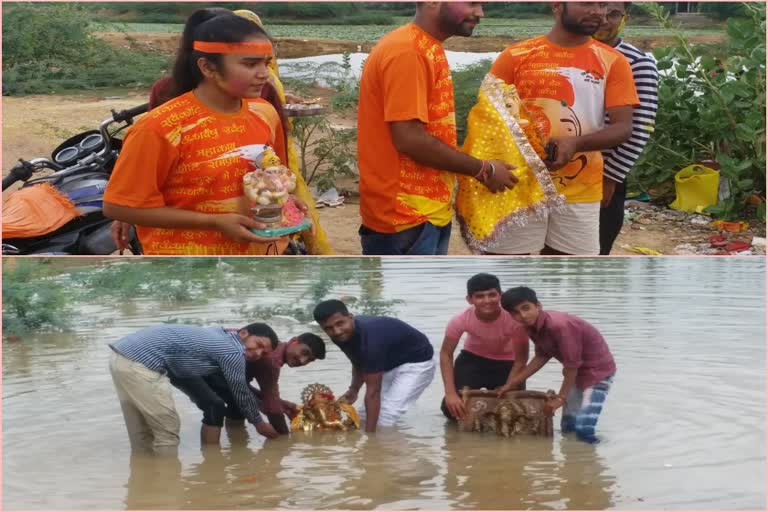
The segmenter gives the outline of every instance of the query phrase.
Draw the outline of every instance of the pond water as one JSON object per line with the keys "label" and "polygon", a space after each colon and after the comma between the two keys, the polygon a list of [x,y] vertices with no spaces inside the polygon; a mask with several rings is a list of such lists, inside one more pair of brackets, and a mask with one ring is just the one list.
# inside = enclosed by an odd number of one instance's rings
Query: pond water
{"label": "pond water", "polygon": [[[279,63],[281,76],[308,81],[315,81],[320,85],[327,86],[336,84],[339,80],[348,79],[359,79],[365,59],[369,57],[367,53],[350,53],[347,57],[349,61],[349,70],[343,67],[345,56],[341,54],[332,54],[290,59],[280,59]],[[482,52],[481,53],[445,51],[451,71],[459,70],[467,66],[485,61],[494,61],[500,52]]]}
{"label": "pond water", "polygon": [[[349,75],[342,66],[345,56],[341,54],[332,54],[290,59],[280,59],[279,63],[281,76],[303,80],[316,80],[318,84],[324,86],[333,85],[336,81],[344,78],[351,79],[359,79],[365,59],[369,57],[367,53],[352,53],[348,55],[349,61]],[[457,70],[469,65],[488,60],[494,61],[499,52],[478,53],[445,51],[451,70]]]}
{"label": "pond water", "polygon": [[[115,299],[80,300],[74,311],[72,333],[33,333],[16,342],[3,340],[2,439],[2,509],[482,509],[761,509],[765,504],[765,262],[757,258],[711,259],[662,258],[568,259],[396,259],[332,258],[259,260],[250,267],[222,262],[215,271],[192,272],[188,265],[153,273],[156,263],[147,258],[118,264],[137,268],[164,291],[168,277],[206,291],[210,299],[176,303],[144,297],[132,299],[115,289]],[[237,326],[260,319],[243,315],[239,308],[262,308],[282,304],[301,309],[312,305],[313,297],[356,296],[355,309],[382,308],[421,329],[439,349],[447,320],[465,306],[465,279],[481,271],[497,273],[504,288],[525,284],[536,289],[545,308],[564,310],[585,317],[602,331],[617,361],[618,372],[598,427],[602,442],[594,447],[560,435],[557,415],[554,438],[506,438],[459,432],[447,424],[438,408],[443,389],[439,374],[397,428],[370,436],[357,432],[295,435],[266,443],[251,427],[224,435],[221,449],[200,451],[199,412],[182,393],[174,394],[183,425],[178,459],[131,458],[120,409],[107,367],[110,342],[145,326],[169,320]],[[326,359],[300,369],[284,368],[280,382],[283,398],[298,401],[302,387],[320,381],[340,393],[349,383],[350,367],[343,354],[330,344]],[[318,328],[299,315],[281,314],[268,320],[282,338]],[[529,389],[558,388],[562,377],[557,362],[551,362],[528,383]]]}

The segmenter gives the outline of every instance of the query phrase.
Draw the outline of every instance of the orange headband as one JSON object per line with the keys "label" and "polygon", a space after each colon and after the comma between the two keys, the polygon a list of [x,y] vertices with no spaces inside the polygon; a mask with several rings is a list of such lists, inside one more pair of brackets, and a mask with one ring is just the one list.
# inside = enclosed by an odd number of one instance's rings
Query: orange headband
{"label": "orange headband", "polygon": [[274,52],[271,42],[250,42],[232,43],[212,42],[194,41],[192,49],[206,53],[214,53],[219,54],[223,53],[240,54],[249,54],[270,55]]}

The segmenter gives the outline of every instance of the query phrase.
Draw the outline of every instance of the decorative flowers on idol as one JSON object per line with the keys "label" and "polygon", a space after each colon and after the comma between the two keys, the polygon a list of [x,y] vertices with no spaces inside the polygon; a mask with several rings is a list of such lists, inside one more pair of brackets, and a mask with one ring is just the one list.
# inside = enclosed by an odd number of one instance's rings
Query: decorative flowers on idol
{"label": "decorative flowers on idol", "polygon": [[296,187],[296,175],[288,168],[281,163],[279,159],[271,149],[267,148],[264,152],[260,162],[261,167],[243,176],[244,193],[254,206],[280,205],[285,202],[289,194],[294,192]]}
{"label": "decorative flowers on idol", "polygon": [[294,192],[296,187],[296,176],[286,167],[282,165],[278,165],[255,170],[243,176],[244,194],[253,203],[257,205],[266,206],[272,204],[280,204],[284,203],[290,193]]}

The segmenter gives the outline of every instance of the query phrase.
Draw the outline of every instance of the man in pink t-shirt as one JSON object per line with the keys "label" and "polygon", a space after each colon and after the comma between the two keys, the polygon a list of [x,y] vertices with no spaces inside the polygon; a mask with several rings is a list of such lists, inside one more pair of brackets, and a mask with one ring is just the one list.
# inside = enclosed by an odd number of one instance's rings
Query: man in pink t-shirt
{"label": "man in pink t-shirt", "polygon": [[563,382],[558,395],[546,404],[551,413],[564,405],[561,423],[562,433],[575,432],[578,438],[589,443],[595,443],[599,441],[595,434],[597,422],[617,369],[613,357],[603,337],[595,327],[577,316],[555,311],[544,311],[533,289],[522,287],[507,290],[502,297],[502,307],[527,328],[535,347],[535,356],[521,372],[511,377],[498,393],[515,388],[518,384],[536,373],[553,357],[563,364]]}
{"label": "man in pink t-shirt", "polygon": [[[489,274],[477,274],[467,281],[467,301],[471,306],[453,317],[447,327],[440,353],[440,364],[445,390],[445,398],[440,406],[443,412],[449,419],[464,418],[467,413],[458,391],[466,386],[472,389],[497,389],[515,374],[524,368],[528,357],[528,336],[523,326],[512,318],[510,314],[501,308],[501,292],[499,278]],[[466,333],[464,346],[454,363],[453,355],[460,339]],[[515,389],[524,389],[525,383],[523,379]]]}

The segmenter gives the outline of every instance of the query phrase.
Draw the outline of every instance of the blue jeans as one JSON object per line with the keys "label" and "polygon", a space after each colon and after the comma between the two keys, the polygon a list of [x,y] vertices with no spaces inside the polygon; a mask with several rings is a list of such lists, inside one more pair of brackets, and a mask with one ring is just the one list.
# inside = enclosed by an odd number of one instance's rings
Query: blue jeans
{"label": "blue jeans", "polygon": [[451,222],[443,227],[437,227],[430,223],[426,223],[397,233],[389,234],[376,232],[364,226],[360,227],[359,231],[363,255],[447,255],[451,229]]}

